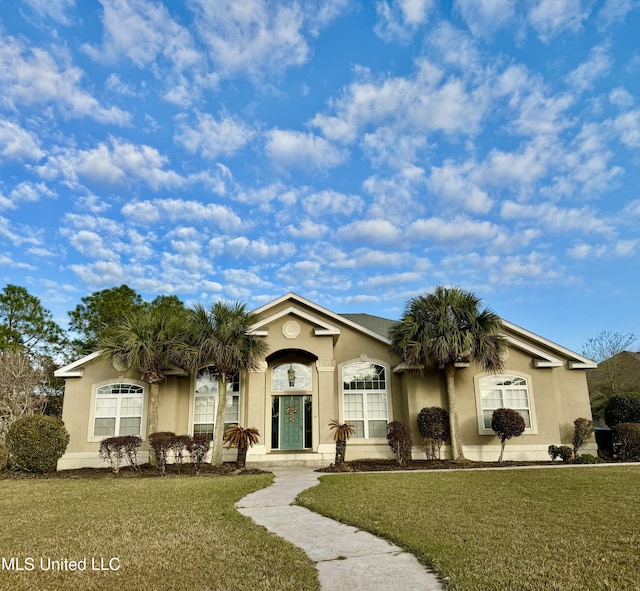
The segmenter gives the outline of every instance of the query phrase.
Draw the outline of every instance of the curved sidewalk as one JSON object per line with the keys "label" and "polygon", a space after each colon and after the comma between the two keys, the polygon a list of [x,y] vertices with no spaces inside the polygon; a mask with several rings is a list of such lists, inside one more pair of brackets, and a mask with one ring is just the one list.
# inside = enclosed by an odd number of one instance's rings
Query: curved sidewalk
{"label": "curved sidewalk", "polygon": [[425,569],[413,555],[392,544],[373,535],[312,512],[303,507],[292,505],[299,493],[318,484],[319,475],[310,468],[272,468],[275,478],[273,485],[245,496],[236,505],[238,511],[277,535],[302,548],[316,565],[322,590],[327,591],[383,591],[410,590],[439,591],[443,588],[436,577]]}

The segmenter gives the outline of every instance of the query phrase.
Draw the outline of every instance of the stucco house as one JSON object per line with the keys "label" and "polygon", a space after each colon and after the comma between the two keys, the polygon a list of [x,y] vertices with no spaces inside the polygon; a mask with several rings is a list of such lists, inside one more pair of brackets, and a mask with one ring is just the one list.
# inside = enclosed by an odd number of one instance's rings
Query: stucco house
{"label": "stucco house", "polygon": [[[226,423],[259,428],[261,442],[249,450],[248,465],[304,464],[327,465],[334,460],[335,445],[328,424],[333,418],[354,423],[356,434],[349,440],[346,459],[392,457],[386,440],[387,422],[402,421],[413,430],[413,458],[424,458],[416,423],[418,412],[426,406],[448,407],[443,373],[436,369],[417,376],[390,355],[387,334],[394,321],[365,314],[338,314],[291,292],[253,311],[259,319],[251,331],[267,341],[268,351],[257,370],[238,374],[228,385],[226,396]],[[490,427],[492,410],[505,406],[517,409],[527,421],[525,434],[508,442],[505,460],[546,459],[549,444],[570,443],[576,417],[591,417],[585,370],[597,366],[589,359],[504,320],[504,332],[509,344],[504,373],[492,376],[462,359],[455,378],[461,436],[467,459],[493,461],[499,457],[500,443]],[[93,353],[57,370],[56,375],[66,379],[63,416],[71,441],[57,468],[66,469],[104,465],[97,455],[100,440],[113,435],[136,434],[147,440],[148,386],[135,371],[120,372]],[[176,370],[160,388],[159,430],[180,434],[213,433],[215,410],[218,400],[217,381],[206,366],[192,376]],[[228,460],[235,459],[235,450],[228,450]],[[594,453],[596,444],[590,444],[585,451]]]}

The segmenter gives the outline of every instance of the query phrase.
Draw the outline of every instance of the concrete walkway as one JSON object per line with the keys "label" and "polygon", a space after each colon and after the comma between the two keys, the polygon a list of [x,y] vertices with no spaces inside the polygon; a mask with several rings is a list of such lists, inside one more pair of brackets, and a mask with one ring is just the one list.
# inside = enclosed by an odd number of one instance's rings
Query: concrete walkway
{"label": "concrete walkway", "polygon": [[273,468],[275,479],[273,485],[245,496],[236,505],[240,513],[251,518],[260,525],[304,550],[316,564],[322,589],[326,591],[401,591],[441,591],[442,587],[436,577],[422,566],[415,557],[396,546],[371,534],[333,520],[292,504],[300,492],[317,485],[320,474],[309,468],[283,468]]}

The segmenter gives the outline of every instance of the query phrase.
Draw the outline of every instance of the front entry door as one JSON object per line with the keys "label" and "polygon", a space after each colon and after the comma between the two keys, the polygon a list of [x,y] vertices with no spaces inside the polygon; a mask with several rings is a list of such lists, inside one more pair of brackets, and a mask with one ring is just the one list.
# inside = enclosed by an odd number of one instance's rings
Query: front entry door
{"label": "front entry door", "polygon": [[304,411],[303,396],[280,396],[280,449],[285,450],[298,450],[304,448]]}

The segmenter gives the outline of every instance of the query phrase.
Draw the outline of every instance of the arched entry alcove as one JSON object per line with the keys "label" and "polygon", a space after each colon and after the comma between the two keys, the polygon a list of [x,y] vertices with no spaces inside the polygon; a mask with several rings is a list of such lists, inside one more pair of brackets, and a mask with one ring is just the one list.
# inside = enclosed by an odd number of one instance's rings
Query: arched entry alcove
{"label": "arched entry alcove", "polygon": [[316,364],[318,357],[310,352],[300,349],[283,349],[273,353],[266,358],[268,369],[268,378],[267,382],[271,398],[271,450],[285,452],[311,450],[313,446],[314,400],[318,390]]}

